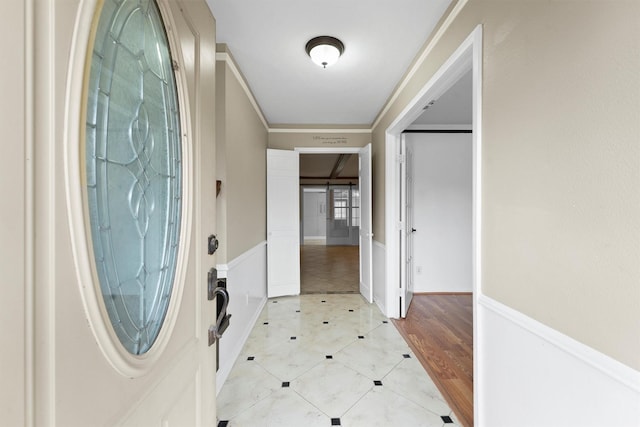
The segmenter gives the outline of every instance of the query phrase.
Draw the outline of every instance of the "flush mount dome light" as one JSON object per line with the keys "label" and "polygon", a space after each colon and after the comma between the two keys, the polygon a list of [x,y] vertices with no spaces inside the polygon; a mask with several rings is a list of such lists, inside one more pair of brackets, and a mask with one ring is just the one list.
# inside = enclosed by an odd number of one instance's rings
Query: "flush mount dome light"
{"label": "flush mount dome light", "polygon": [[307,53],[316,64],[325,68],[333,64],[337,61],[344,51],[344,44],[339,39],[329,36],[318,36],[308,41],[305,48]]}

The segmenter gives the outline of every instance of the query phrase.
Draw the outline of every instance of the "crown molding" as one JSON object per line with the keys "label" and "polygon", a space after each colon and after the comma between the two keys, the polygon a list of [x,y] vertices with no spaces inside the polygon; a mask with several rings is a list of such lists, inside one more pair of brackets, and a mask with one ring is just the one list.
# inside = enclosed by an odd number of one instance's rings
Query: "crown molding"
{"label": "crown molding", "polygon": [[442,37],[446,31],[467,3],[469,0],[459,0],[445,19],[442,24],[437,30],[424,49],[410,68],[394,91],[392,95],[385,104],[374,121],[371,127],[374,129],[378,126],[383,118],[397,99],[401,93],[423,64],[428,56]]}
{"label": "crown molding", "polygon": [[266,129],[270,132],[269,125],[259,105],[240,70],[235,62],[232,55],[228,52],[216,52],[216,61],[220,61],[226,63],[226,64],[235,76],[253,107],[257,115]]}

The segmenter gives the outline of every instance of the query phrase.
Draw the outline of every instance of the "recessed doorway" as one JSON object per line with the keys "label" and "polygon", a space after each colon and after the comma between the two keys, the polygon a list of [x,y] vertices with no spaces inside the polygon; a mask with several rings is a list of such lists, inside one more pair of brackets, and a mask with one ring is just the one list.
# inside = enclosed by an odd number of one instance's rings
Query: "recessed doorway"
{"label": "recessed doorway", "polygon": [[360,264],[359,251],[360,223],[359,160],[358,153],[320,153],[320,154],[300,154],[300,254],[301,294],[359,293],[359,268]]}

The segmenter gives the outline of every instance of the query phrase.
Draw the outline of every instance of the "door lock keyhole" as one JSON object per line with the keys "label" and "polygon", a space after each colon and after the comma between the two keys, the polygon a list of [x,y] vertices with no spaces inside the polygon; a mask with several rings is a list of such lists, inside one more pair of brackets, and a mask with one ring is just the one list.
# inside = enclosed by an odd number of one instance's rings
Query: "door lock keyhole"
{"label": "door lock keyhole", "polygon": [[219,244],[218,240],[216,236],[212,234],[213,235],[209,235],[208,240],[208,254],[211,255],[215,253],[218,248]]}

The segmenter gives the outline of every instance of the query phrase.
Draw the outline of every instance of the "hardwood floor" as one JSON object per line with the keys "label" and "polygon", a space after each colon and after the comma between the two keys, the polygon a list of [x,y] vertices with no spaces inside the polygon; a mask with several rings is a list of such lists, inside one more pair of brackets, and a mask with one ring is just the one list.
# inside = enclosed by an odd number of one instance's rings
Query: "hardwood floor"
{"label": "hardwood floor", "polygon": [[359,246],[353,246],[301,245],[300,249],[301,267],[301,294],[331,293],[359,293]]}
{"label": "hardwood floor", "polygon": [[473,327],[472,294],[415,294],[406,319],[393,320],[393,322],[414,352],[445,398],[461,423],[466,427],[473,427]]}

